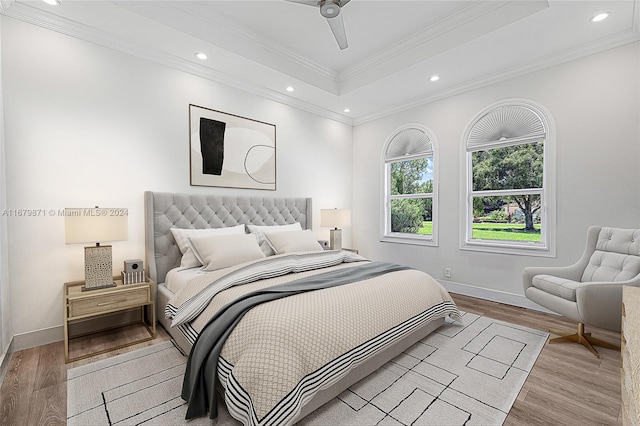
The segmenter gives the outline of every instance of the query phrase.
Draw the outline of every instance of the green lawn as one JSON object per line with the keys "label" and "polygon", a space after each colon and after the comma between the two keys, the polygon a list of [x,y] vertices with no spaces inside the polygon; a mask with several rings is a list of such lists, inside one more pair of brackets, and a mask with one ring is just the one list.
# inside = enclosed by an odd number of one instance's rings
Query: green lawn
{"label": "green lawn", "polygon": [[[524,231],[524,224],[506,223],[474,223],[472,227],[472,238],[476,239],[499,240],[522,241],[541,242],[540,231],[540,224],[535,224],[536,231]],[[417,234],[432,235],[432,222],[423,222],[423,226]]]}
{"label": "green lawn", "polygon": [[524,224],[502,223],[474,223],[472,227],[472,238],[477,239],[499,240],[522,241],[541,242],[540,229],[540,224],[534,224],[535,231],[524,231]]}
{"label": "green lawn", "polygon": [[423,227],[418,230],[418,234],[425,235],[432,235],[433,231],[431,230],[433,229],[432,222],[428,221],[430,222],[425,221],[424,223],[423,221]]}

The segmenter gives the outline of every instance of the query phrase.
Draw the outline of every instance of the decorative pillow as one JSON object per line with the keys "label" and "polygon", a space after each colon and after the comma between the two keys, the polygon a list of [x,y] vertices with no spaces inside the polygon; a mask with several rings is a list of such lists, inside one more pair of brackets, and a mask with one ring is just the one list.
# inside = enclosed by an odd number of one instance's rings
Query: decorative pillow
{"label": "decorative pillow", "polygon": [[184,269],[201,266],[202,264],[195,256],[190,246],[189,237],[193,236],[216,235],[241,234],[245,234],[245,229],[243,224],[231,227],[219,228],[190,229],[170,228],[170,229],[180,250],[183,255],[181,261],[180,268]]}
{"label": "decorative pillow", "polygon": [[257,236],[260,247],[265,255],[268,256],[274,255],[275,253],[268,243],[265,238],[265,234],[278,232],[302,230],[302,228],[299,222],[294,222],[296,223],[285,225],[264,226],[262,225],[247,225],[249,232]]}
{"label": "decorative pillow", "polygon": [[258,245],[256,236],[252,234],[239,234],[237,235],[224,235],[198,236],[190,237],[191,246],[196,256],[201,259],[206,271],[211,271],[224,268],[257,259],[266,257]]}
{"label": "decorative pillow", "polygon": [[265,234],[266,239],[269,244],[275,253],[279,254],[300,251],[322,251],[324,250],[315,237],[315,236],[311,230],[300,230],[302,231],[278,232]]}

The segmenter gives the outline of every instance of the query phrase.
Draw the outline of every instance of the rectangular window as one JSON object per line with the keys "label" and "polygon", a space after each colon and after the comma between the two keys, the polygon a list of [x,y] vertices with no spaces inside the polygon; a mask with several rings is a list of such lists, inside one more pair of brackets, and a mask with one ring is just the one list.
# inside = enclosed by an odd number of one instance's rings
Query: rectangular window
{"label": "rectangular window", "polygon": [[543,168],[544,142],[537,142],[511,146],[499,147],[471,153],[472,163],[472,185],[473,191],[500,190],[535,188],[543,188]]}
{"label": "rectangular window", "polygon": [[420,198],[391,198],[391,232],[396,233],[400,233],[422,235],[433,235],[433,223],[432,219],[433,205],[431,197],[422,197]]}
{"label": "rectangular window", "polygon": [[432,235],[432,219],[433,205],[432,201],[433,185],[433,156],[390,163],[391,189],[391,233],[397,233],[423,235]]}
{"label": "rectangular window", "polygon": [[433,193],[433,157],[426,157],[418,159],[391,163],[391,195],[429,193]]}
{"label": "rectangular window", "polygon": [[[499,196],[473,197],[473,208],[472,239],[540,243],[542,222],[540,212],[540,193],[535,194],[524,194],[509,196]],[[531,206],[531,216],[529,225],[526,215],[527,206]]]}

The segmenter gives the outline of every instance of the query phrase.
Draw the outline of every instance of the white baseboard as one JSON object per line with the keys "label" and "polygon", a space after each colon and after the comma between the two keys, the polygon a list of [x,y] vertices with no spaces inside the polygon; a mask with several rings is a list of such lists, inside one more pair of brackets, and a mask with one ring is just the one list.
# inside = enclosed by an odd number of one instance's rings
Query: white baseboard
{"label": "white baseboard", "polygon": [[[104,330],[136,323],[140,321],[140,312],[137,307],[132,310],[109,314],[107,314],[101,317],[78,321],[70,325],[69,333],[71,337],[75,336]],[[61,325],[48,328],[20,334],[14,335],[13,339],[14,345],[14,351],[19,351],[64,340],[64,327]]]}
{"label": "white baseboard", "polygon": [[522,295],[495,290],[444,280],[438,280],[445,288],[449,292],[477,298],[496,302],[530,309],[546,313],[557,315],[558,314],[543,307],[533,302]]}
{"label": "white baseboard", "polygon": [[7,371],[8,371],[9,364],[12,358],[12,355],[14,351],[13,346],[14,348],[14,339],[12,338],[9,344],[7,349],[0,358],[0,384],[2,384]]}
{"label": "white baseboard", "polygon": [[64,329],[62,325],[14,335],[13,337],[14,347],[14,352],[23,350],[60,341],[64,339]]}

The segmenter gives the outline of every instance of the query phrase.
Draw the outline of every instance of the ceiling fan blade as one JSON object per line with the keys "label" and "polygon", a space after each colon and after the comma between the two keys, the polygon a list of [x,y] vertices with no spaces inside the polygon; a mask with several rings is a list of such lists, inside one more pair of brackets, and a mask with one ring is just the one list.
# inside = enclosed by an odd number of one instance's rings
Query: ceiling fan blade
{"label": "ceiling fan blade", "polygon": [[347,38],[343,20],[342,18],[342,14],[340,14],[333,18],[327,18],[327,21],[341,50],[347,49],[348,45]]}
{"label": "ceiling fan blade", "polygon": [[319,1],[317,0],[286,0],[290,2],[297,3],[316,7],[319,5]]}

